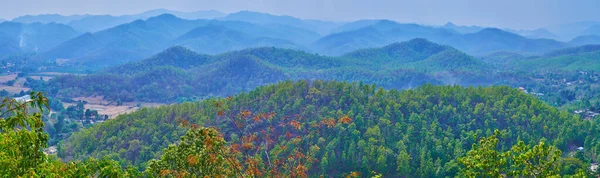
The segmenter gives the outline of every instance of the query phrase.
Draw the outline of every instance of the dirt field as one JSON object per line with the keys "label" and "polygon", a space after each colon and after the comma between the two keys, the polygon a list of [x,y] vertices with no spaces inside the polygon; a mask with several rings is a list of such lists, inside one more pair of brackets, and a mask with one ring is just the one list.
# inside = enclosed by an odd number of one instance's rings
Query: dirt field
{"label": "dirt field", "polygon": [[[84,109],[97,110],[99,115],[108,115],[110,119],[114,118],[119,115],[132,112],[144,107],[157,107],[165,104],[155,103],[150,103],[128,102],[124,103],[120,106],[117,106],[116,103],[103,100],[103,96],[97,96],[95,97],[83,97],[73,98],[73,100],[78,101],[85,101],[88,103],[84,105]],[[64,103],[64,108],[74,105],[76,103]],[[139,104],[141,107],[136,106]]]}
{"label": "dirt field", "polygon": [[0,76],[0,91],[3,90],[7,90],[10,94],[18,93],[21,91],[27,91],[31,89],[23,86],[23,85],[26,79],[22,78],[20,78],[15,82],[13,86],[9,86],[5,84],[7,82],[11,80],[13,80],[18,76],[15,74],[11,74],[13,75],[4,75]]}
{"label": "dirt field", "polygon": [[5,83],[16,78],[17,76],[17,74],[13,74],[11,75],[0,75],[0,84]]}
{"label": "dirt field", "polygon": [[8,86],[4,85],[0,85],[0,91],[3,90],[5,90],[12,94],[16,93],[20,93],[21,91],[25,91],[25,92],[29,90],[30,90],[30,88],[22,87]]}
{"label": "dirt field", "polygon": [[84,74],[77,74],[69,73],[53,72],[43,72],[39,73],[31,74],[34,75],[38,74],[36,75],[52,76],[67,75],[67,74],[78,75],[86,75]]}
{"label": "dirt field", "polygon": [[[160,106],[165,104],[155,103],[151,103],[129,102],[124,103],[120,106],[116,106],[116,102],[111,102],[104,100],[103,96],[97,96],[95,97],[83,97],[73,98],[74,101],[85,101],[88,103],[83,107],[86,109],[97,110],[99,114],[104,115],[108,115],[111,119],[115,117],[120,114],[129,113],[137,110],[143,107],[155,107]],[[27,78],[18,78],[15,82],[13,86],[9,86],[4,83],[13,80],[17,77],[16,73],[11,75],[4,75],[0,76],[0,90],[6,90],[12,94],[30,90],[31,89],[23,86]],[[50,80],[53,76],[62,75],[65,73],[49,72],[45,72],[30,76],[29,77],[33,79],[38,79],[41,77],[46,81]],[[64,108],[74,105],[76,103],[64,103]]]}
{"label": "dirt field", "polygon": [[51,79],[55,77],[49,76],[28,76],[33,79],[38,80],[40,79],[40,77],[45,81],[49,81]]}

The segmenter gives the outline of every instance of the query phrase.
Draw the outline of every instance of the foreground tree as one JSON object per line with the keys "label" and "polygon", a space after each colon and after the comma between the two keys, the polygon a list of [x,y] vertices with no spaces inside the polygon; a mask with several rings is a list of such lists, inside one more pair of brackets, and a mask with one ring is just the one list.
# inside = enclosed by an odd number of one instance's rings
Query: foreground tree
{"label": "foreground tree", "polygon": [[561,151],[552,146],[542,142],[530,148],[524,144],[521,140],[517,145],[513,146],[510,152],[512,154],[511,158],[513,159],[512,175],[517,175],[529,177],[549,177],[558,176],[559,172],[559,162],[561,154]]}
{"label": "foreground tree", "polygon": [[239,166],[239,162],[233,160],[227,156],[227,146],[225,141],[214,128],[201,128],[194,126],[181,138],[179,143],[175,145],[171,145],[165,149],[164,153],[160,159],[150,161],[147,171],[147,173],[164,177],[226,177],[239,176],[240,171],[235,170]]}
{"label": "foreground tree", "polygon": [[[0,174],[14,177],[28,173],[34,172],[40,164],[46,162],[46,157],[41,150],[47,146],[48,135],[43,132],[44,124],[42,121],[42,111],[48,108],[48,100],[39,93],[31,93],[31,99],[26,102],[8,98],[4,99],[0,105],[0,170]],[[34,112],[30,114],[30,110],[38,110],[41,112]]]}
{"label": "foreground tree", "polygon": [[542,142],[532,147],[527,146],[523,141],[519,141],[518,144],[513,146],[509,151],[501,152],[497,150],[499,138],[497,138],[501,133],[497,129],[492,136],[481,139],[477,144],[473,144],[472,149],[468,151],[466,156],[457,159],[458,163],[462,165],[460,172],[463,176],[472,178],[477,177],[504,177],[508,176],[515,177],[559,177],[560,170],[559,161],[562,152],[555,147]]}
{"label": "foreground tree", "polygon": [[76,162],[64,163],[54,157],[50,157],[44,154],[43,149],[47,147],[48,135],[43,131],[44,125],[42,118],[42,114],[48,107],[48,99],[41,94],[32,92],[30,100],[22,101],[7,98],[3,100],[0,106],[0,174],[3,177],[135,177],[140,175],[136,170],[131,169],[125,170],[115,161],[103,159],[101,160],[89,159],[83,162]]}
{"label": "foreground tree", "polygon": [[497,137],[501,132],[497,131],[492,136],[485,138],[481,139],[477,144],[473,144],[472,149],[468,151],[466,157],[458,158],[458,162],[464,167],[461,170],[462,175],[469,177],[500,177],[506,168],[507,160],[507,153],[503,153],[499,152],[496,148],[499,140]]}

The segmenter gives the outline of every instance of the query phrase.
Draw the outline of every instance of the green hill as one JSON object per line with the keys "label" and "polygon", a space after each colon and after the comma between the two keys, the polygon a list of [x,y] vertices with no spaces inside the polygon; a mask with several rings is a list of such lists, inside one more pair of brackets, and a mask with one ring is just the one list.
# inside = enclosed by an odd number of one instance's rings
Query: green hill
{"label": "green hill", "polygon": [[297,49],[301,48],[300,46],[290,41],[262,36],[258,34],[250,34],[219,25],[209,24],[209,25],[196,28],[176,39],[173,43],[179,45],[189,48],[200,53],[213,54],[223,53],[228,51],[245,49],[251,47],[260,47],[264,46]]}
{"label": "green hill", "polygon": [[150,18],[146,20],[139,20],[94,33],[88,33],[61,44],[49,51],[38,55],[37,58],[46,61],[53,61],[56,59],[70,59],[70,62],[76,64],[85,64],[99,68],[125,63],[129,61],[137,60],[148,57],[157,52],[168,47],[168,43],[173,39],[200,25],[208,22],[201,20],[187,20],[181,19],[169,14],[165,14],[159,16]]}
{"label": "green hill", "polygon": [[[461,84],[470,85],[489,84],[493,81],[482,72],[490,68],[486,64],[453,48],[436,44],[423,39],[417,39],[377,49],[362,50],[339,57],[330,57],[293,50],[270,47],[254,48],[212,56],[202,55],[181,47],[173,47],[144,60],[115,67],[87,76],[78,76],[60,77],[49,81],[45,88],[37,86],[37,90],[48,91],[50,95],[64,98],[95,95],[101,95],[110,100],[167,102],[168,103],[187,98],[230,95],[243,91],[248,91],[260,85],[275,83],[284,80],[320,79],[346,81],[360,81],[377,84],[389,88],[404,89],[427,83],[440,84]],[[162,90],[166,87],[173,87],[173,92],[155,97],[150,91],[154,90]],[[160,77],[150,74],[154,72],[164,72],[169,71],[168,75]],[[117,86],[120,80],[127,80],[127,85]],[[242,64],[249,65],[244,69]]]}
{"label": "green hill", "polygon": [[[106,156],[143,168],[148,160],[159,157],[161,153],[157,151],[176,141],[187,130],[176,125],[182,120],[218,128],[228,141],[239,139],[240,135],[257,135],[256,143],[266,143],[269,134],[274,135],[279,144],[273,146],[272,151],[267,153],[272,160],[287,157],[290,153],[278,151],[283,146],[293,148],[307,145],[294,145],[290,138],[303,137],[321,149],[313,155],[319,162],[309,165],[308,173],[312,176],[320,175],[333,176],[356,171],[368,174],[372,171],[391,177],[432,177],[457,176],[458,166],[454,159],[465,155],[475,141],[474,137],[491,135],[494,129],[502,130],[504,134],[499,143],[499,149],[506,150],[518,141],[534,144],[543,139],[567,153],[580,146],[584,147],[587,154],[595,155],[600,147],[596,123],[576,117],[547,105],[543,102],[518,90],[507,87],[471,87],[426,85],[409,90],[384,90],[372,85],[337,82],[310,81],[288,82],[267,86],[229,98],[219,98],[168,106],[152,109],[148,108],[129,114],[123,115],[75,134],[63,143],[59,156],[67,158],[82,159],[90,156],[99,157]],[[271,119],[260,119],[261,113],[275,113]],[[258,120],[240,113],[248,112],[258,115]]]}
{"label": "green hill", "polygon": [[53,23],[41,24],[43,23],[28,23],[6,22],[0,22],[0,39],[2,44],[0,44],[0,51],[4,51],[0,54],[0,58],[6,57],[6,56],[23,52],[28,53],[37,53],[49,50],[53,47],[81,34],[69,26],[61,24]]}
{"label": "green hill", "polygon": [[471,55],[484,55],[495,52],[506,51],[510,51],[536,53],[542,53],[566,47],[568,47],[568,44],[553,40],[545,39],[532,39],[498,29],[492,28],[486,28],[476,32],[472,33],[461,34],[451,29],[443,27],[439,28],[415,24],[401,24],[391,21],[382,20],[372,23],[363,22],[355,25],[369,25],[362,28],[332,34],[325,36],[313,43],[312,48],[316,51],[327,54],[336,55],[346,53],[355,50],[365,48],[381,47],[388,44],[407,40],[415,38],[425,38],[434,42],[452,46]]}
{"label": "green hill", "polygon": [[526,70],[534,68],[538,71],[576,71],[581,70],[600,71],[600,51],[596,51],[594,52],[587,52],[575,54],[557,56],[553,57],[542,57],[537,59],[525,61],[519,64],[521,70]]}

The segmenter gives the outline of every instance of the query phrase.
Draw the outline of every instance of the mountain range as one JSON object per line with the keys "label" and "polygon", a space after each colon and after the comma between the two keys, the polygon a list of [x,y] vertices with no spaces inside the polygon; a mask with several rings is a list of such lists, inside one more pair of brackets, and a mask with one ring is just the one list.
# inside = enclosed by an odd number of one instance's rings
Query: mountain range
{"label": "mountain range", "polygon": [[[494,28],[485,28],[477,26],[460,26],[450,23],[440,27],[412,24],[405,24],[387,20],[361,20],[347,23],[300,19],[289,16],[280,16],[248,11],[243,11],[226,15],[216,11],[203,11],[187,13],[160,9],[134,15],[116,16],[81,15],[64,16],[56,15],[22,16],[13,20],[21,22],[48,21],[64,22],[71,25],[56,24],[4,22],[0,27],[0,39],[3,39],[0,50],[4,52],[0,59],[19,53],[35,53],[33,61],[54,62],[58,59],[74,65],[91,67],[95,70],[149,57],[171,46],[183,46],[203,54],[215,54],[255,47],[273,47],[300,50],[308,52],[336,56],[364,48],[378,48],[391,44],[418,38],[423,38],[441,44],[451,46],[470,55],[483,56],[498,52],[511,52],[540,54],[563,48],[600,43],[596,36],[581,36],[568,42],[564,42],[543,38],[529,38],[515,33],[543,36],[552,36],[552,32],[542,29],[530,31],[510,31]],[[82,29],[75,23],[79,23],[85,27],[94,28],[99,31]],[[104,25],[110,24],[117,25],[113,27],[94,27],[94,24]],[[22,33],[16,33],[13,26],[22,26]],[[174,13],[148,17],[165,12]],[[212,20],[195,18],[213,18]]]}
{"label": "mountain range", "polygon": [[[439,28],[414,24],[402,24],[386,20],[380,20],[368,26],[354,30],[337,33],[326,36],[320,39],[313,44],[316,51],[323,52],[330,55],[337,55],[361,48],[376,47],[380,47],[394,42],[403,41],[414,38],[425,38],[438,43],[449,45],[473,55],[481,55],[501,51],[509,51],[532,52],[540,53],[562,48],[569,45],[565,43],[548,39],[531,39],[495,28],[485,28],[474,33],[468,33],[462,34],[452,29],[444,28]],[[370,23],[360,22],[364,25]],[[358,27],[354,25],[351,27]]]}
{"label": "mountain range", "polygon": [[[409,88],[426,83],[441,84],[461,84],[466,85],[491,84],[493,79],[482,74],[491,69],[489,65],[452,47],[434,43],[424,39],[414,39],[406,42],[396,43],[380,48],[358,50],[339,57],[324,56],[295,50],[270,47],[252,48],[210,56],[197,53],[183,47],[172,47],[149,58],[106,69],[98,73],[82,77],[64,76],[50,81],[49,85],[55,89],[47,89],[53,95],[64,97],[76,97],[80,94],[87,95],[104,95],[105,99],[128,101],[172,102],[181,97],[196,97],[222,96],[252,89],[261,85],[274,83],[285,80],[317,79],[332,80],[363,81],[369,83],[376,83],[387,88]],[[164,93],[156,98],[152,92]],[[116,92],[105,93],[106,88]],[[58,88],[69,88],[68,92]]]}
{"label": "mountain range", "polygon": [[170,46],[181,45],[202,53],[213,54],[253,47],[268,46],[297,49],[307,49],[301,45],[320,37],[317,33],[286,25],[261,25],[238,21],[194,20],[181,19],[169,14],[164,14],[144,20],[139,20],[94,33],[87,33],[72,39],[36,56],[37,60],[50,61],[57,59],[70,59],[71,63],[102,66],[108,66],[145,58]]}
{"label": "mountain range", "polygon": [[26,24],[10,22],[7,21],[0,23],[0,60],[8,56],[20,53],[33,53],[47,50],[66,41],[80,34],[76,31],[69,26],[55,23],[46,23],[48,24],[36,23]]}
{"label": "mountain range", "polygon": [[15,18],[11,21],[22,23],[33,23],[37,22],[42,23],[51,23],[51,22],[64,24],[68,25],[81,32],[95,32],[138,20],[145,20],[151,17],[158,16],[164,14],[172,14],[180,18],[192,20],[199,19],[211,19],[223,17],[227,14],[218,11],[212,10],[205,11],[187,12],[176,11],[164,9],[155,9],[136,14],[115,16],[109,15],[91,15],[87,14],[83,15],[73,15],[67,16],[56,14],[28,15]]}

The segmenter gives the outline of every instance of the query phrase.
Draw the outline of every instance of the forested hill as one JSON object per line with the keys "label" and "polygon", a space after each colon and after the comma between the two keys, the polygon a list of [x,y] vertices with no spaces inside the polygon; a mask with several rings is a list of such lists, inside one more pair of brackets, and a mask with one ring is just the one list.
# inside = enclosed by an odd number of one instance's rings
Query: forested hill
{"label": "forested hill", "polygon": [[600,70],[600,45],[586,45],[582,46],[556,50],[540,55],[535,55],[516,53],[505,52],[503,53],[496,53],[483,58],[483,60],[500,68],[519,71],[539,73],[558,72],[592,71],[599,72]]}
{"label": "forested hill", "polygon": [[[478,137],[492,135],[494,129],[499,129],[504,136],[500,140],[498,148],[505,151],[520,140],[528,144],[536,144],[542,140],[563,150],[563,157],[571,157],[578,146],[586,148],[581,161],[594,161],[600,149],[598,123],[582,119],[551,107],[534,97],[518,90],[503,86],[485,87],[440,86],[426,85],[408,90],[385,90],[372,85],[356,83],[313,81],[286,82],[260,87],[252,91],[227,98],[216,98],[150,109],[146,108],[111,120],[74,134],[62,144],[58,154],[64,158],[82,159],[89,156],[101,157],[106,156],[144,168],[148,160],[159,157],[162,153],[157,151],[176,141],[187,129],[178,127],[179,123],[186,122],[217,127],[229,142],[253,138],[244,148],[263,147],[267,150],[260,158],[272,160],[286,159],[296,147],[318,146],[317,152],[311,154],[318,162],[306,166],[311,176],[333,176],[345,174],[355,171],[362,172],[365,176],[374,171],[388,177],[454,177],[460,168],[455,158],[464,156]],[[583,163],[570,162],[559,174],[573,174],[575,169],[587,169]],[[297,144],[297,139],[305,140],[307,144]]]}
{"label": "forested hill", "polygon": [[400,89],[414,87],[425,83],[442,84],[462,84],[466,85],[491,84],[493,80],[490,75],[482,72],[490,68],[488,65],[451,47],[439,45],[423,39],[415,39],[406,42],[393,44],[379,49],[360,50],[341,57],[331,57],[294,50],[264,47],[265,48],[254,48],[211,56],[199,54],[182,47],[172,47],[148,59],[110,68],[102,72],[86,76],[62,76],[51,80],[46,84],[31,86],[37,90],[46,91],[52,96],[68,98],[83,96],[100,95],[109,100],[118,101],[141,101],[164,102],[184,101],[190,98],[231,95],[243,91],[248,91],[258,86],[275,83],[284,80],[314,79],[360,81],[377,84],[384,87]]}
{"label": "forested hill", "polygon": [[426,39],[418,38],[406,42],[396,43],[379,48],[359,50],[345,54],[344,57],[367,61],[377,64],[398,66],[402,65],[408,67],[412,67],[416,70],[426,70],[424,71],[439,70],[446,71],[452,69],[456,70],[459,69],[469,71],[485,70],[489,68],[482,62],[450,46],[436,44],[429,41]]}

